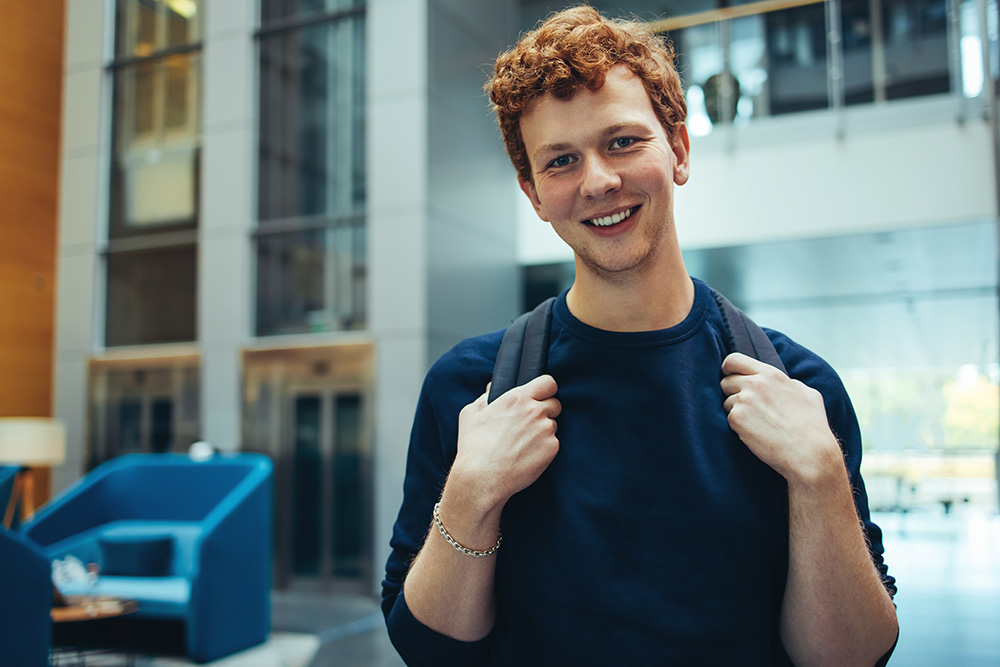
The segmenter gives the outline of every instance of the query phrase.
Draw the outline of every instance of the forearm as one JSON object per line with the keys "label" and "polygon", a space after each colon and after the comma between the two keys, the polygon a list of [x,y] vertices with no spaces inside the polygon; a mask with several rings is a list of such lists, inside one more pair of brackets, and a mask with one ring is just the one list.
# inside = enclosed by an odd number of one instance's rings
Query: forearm
{"label": "forearm", "polygon": [[[558,451],[555,419],[562,407],[554,397],[557,387],[551,376],[542,376],[508,392],[489,405],[485,393],[464,408],[459,416],[457,452],[441,496],[439,516],[453,540],[469,550],[486,551],[498,544],[501,511],[509,498],[533,483],[548,466]],[[494,585],[496,553],[475,557],[455,548],[432,523],[425,541],[405,579],[405,599],[410,612],[417,621],[440,634],[465,642],[479,641],[490,633],[496,620],[496,597]]]}
{"label": "forearm", "polygon": [[[496,605],[494,583],[496,554],[482,557],[470,556],[453,547],[432,522],[424,545],[408,573],[405,584],[405,600],[414,617],[430,629],[457,640],[470,642],[480,640],[490,632],[496,619]],[[498,540],[501,507],[486,505],[455,484],[446,484],[441,500],[439,516],[452,538],[469,549],[485,551],[494,546]]]}
{"label": "forearm", "polygon": [[898,630],[894,606],[873,564],[854,504],[851,487],[838,447],[827,453],[828,465],[810,479],[789,479],[789,573],[782,611],[781,625],[782,639],[791,658],[799,666],[824,665],[874,665],[892,646]]}

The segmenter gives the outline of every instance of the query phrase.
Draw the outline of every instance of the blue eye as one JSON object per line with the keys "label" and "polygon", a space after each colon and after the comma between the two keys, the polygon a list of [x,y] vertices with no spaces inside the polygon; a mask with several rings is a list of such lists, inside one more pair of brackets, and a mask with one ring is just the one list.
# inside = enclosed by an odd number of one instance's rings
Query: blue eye
{"label": "blue eye", "polygon": [[626,148],[630,146],[635,143],[637,139],[633,137],[620,137],[615,139],[612,143],[612,148]]}
{"label": "blue eye", "polygon": [[563,155],[556,158],[549,163],[549,167],[563,167],[567,166],[573,162],[573,158],[568,155]]}

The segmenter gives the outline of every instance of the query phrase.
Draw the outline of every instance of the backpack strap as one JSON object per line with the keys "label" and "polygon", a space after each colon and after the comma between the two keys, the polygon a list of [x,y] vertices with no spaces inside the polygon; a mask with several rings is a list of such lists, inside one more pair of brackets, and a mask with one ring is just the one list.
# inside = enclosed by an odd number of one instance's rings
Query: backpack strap
{"label": "backpack strap", "polygon": [[[488,401],[491,402],[510,389],[524,384],[544,373],[546,368],[550,334],[552,313],[555,297],[551,297],[531,311],[520,316],[511,325],[504,334],[495,363]],[[758,325],[724,296],[713,288],[712,294],[720,310],[724,325],[727,349],[731,352],[740,352],[777,368],[787,375],[787,371],[768,337]]]}
{"label": "backpack strap", "polygon": [[725,328],[727,349],[731,352],[738,352],[759,360],[777,368],[787,375],[787,371],[769,339],[762,329],[741,310],[735,306],[724,296],[712,287],[712,294],[720,309]]}
{"label": "backpack strap", "polygon": [[550,297],[530,312],[523,314],[514,321],[504,334],[495,363],[488,401],[491,402],[510,389],[524,384],[544,373],[547,363],[552,313],[555,297]]}

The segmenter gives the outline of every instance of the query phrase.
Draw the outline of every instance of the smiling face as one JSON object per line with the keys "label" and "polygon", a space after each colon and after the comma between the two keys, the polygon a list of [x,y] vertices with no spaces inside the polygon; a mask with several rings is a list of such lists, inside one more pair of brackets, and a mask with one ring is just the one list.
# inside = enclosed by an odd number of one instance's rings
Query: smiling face
{"label": "smiling face", "polygon": [[583,270],[603,279],[619,280],[656,266],[661,261],[669,261],[665,243],[676,246],[673,216],[673,185],[683,185],[688,179],[688,137],[684,124],[678,124],[669,138],[654,111],[641,80],[621,65],[608,71],[604,85],[596,91],[582,89],[565,101],[547,94],[534,101],[520,119],[520,129],[530,163],[533,182],[519,181],[541,219],[550,223],[562,239],[575,251],[578,279]]}

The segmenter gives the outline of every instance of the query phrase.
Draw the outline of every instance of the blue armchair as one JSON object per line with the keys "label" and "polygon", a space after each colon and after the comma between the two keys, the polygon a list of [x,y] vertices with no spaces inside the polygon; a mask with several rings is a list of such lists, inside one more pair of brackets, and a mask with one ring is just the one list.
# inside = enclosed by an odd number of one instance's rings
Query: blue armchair
{"label": "blue armchair", "polygon": [[0,588],[5,603],[0,604],[0,663],[30,667],[40,667],[48,664],[52,635],[52,625],[50,613],[53,601],[53,591],[51,579],[51,567],[48,559],[37,546],[17,532],[0,529]]}
{"label": "blue armchair", "polygon": [[[266,641],[270,626],[270,593],[272,558],[272,463],[267,457],[255,454],[222,455],[200,462],[175,454],[138,454],[121,456],[98,467],[37,512],[22,528],[25,534],[40,545],[50,560],[72,555],[85,563],[99,563],[101,575],[92,593],[138,600],[137,618],[182,620],[187,654],[195,663],[209,662]],[[61,587],[64,595],[87,593],[86,583]]]}

